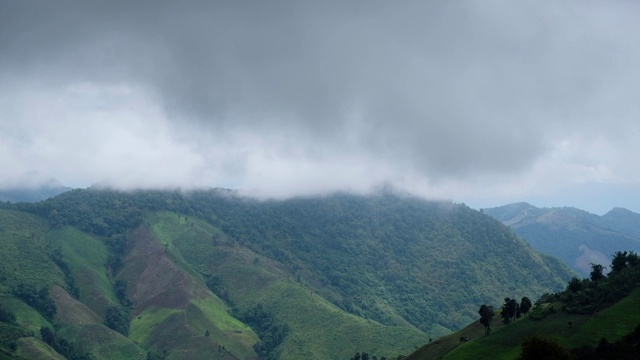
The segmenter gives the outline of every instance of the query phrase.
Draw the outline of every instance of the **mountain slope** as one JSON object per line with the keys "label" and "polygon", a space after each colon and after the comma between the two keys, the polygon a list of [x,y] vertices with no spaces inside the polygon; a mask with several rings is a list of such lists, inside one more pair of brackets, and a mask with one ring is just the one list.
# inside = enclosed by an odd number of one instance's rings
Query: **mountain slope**
{"label": "mountain slope", "polygon": [[574,208],[538,208],[526,203],[518,203],[495,208],[482,210],[487,214],[509,226],[536,249],[544,253],[556,256],[584,276],[588,275],[591,268],[591,263],[602,264],[608,264],[612,255],[617,251],[630,250],[640,252],[640,215],[625,209],[616,208],[603,216],[596,215]]}
{"label": "mountain slope", "polygon": [[[595,280],[585,279],[581,281],[572,280],[565,291],[546,296],[538,301],[528,316],[504,326],[497,311],[491,326],[493,330],[489,335],[484,335],[484,327],[476,320],[461,331],[428,344],[408,356],[406,360],[416,360],[441,358],[448,359],[516,359],[523,349],[522,344],[535,336],[547,343],[548,339],[567,349],[578,349],[582,355],[581,359],[604,358],[608,359],[635,358],[640,354],[638,346],[640,339],[640,314],[637,310],[640,299],[640,258],[634,253],[623,252],[615,255],[613,269],[608,276]],[[628,338],[631,342],[625,342],[617,348],[611,344],[634,332],[637,334]],[[636,356],[621,356],[626,351],[636,354]],[[600,355],[595,357],[596,347]],[[592,354],[591,358],[585,354]]]}
{"label": "mountain slope", "polygon": [[[188,352],[192,358],[202,357],[252,359],[258,356],[286,359],[313,358],[348,358],[359,349],[389,357],[407,353],[430,337],[442,336],[475,318],[477,304],[497,302],[504,293],[514,297],[531,296],[560,289],[572,273],[557,260],[537,253],[501,223],[464,205],[383,194],[368,197],[339,194],[320,198],[305,198],[282,201],[259,201],[235,196],[233,192],[222,190],[190,192],[135,191],[127,193],[91,189],[73,190],[39,203],[1,204],[10,210],[1,210],[20,242],[0,231],[0,242],[26,247],[24,254],[33,253],[38,263],[22,258],[22,252],[7,252],[29,266],[15,273],[7,266],[0,275],[51,289],[60,311],[53,321],[64,326],[60,334],[78,340],[78,344],[99,351],[95,344],[80,341],[88,331],[100,339],[99,331],[109,331],[120,344],[111,347],[125,352],[129,344],[158,354],[166,351],[170,360]],[[80,319],[67,318],[65,306],[77,307]],[[38,275],[32,280],[22,278],[33,267]],[[125,337],[101,325],[108,322]],[[9,281],[6,294],[11,298],[13,286]]]}

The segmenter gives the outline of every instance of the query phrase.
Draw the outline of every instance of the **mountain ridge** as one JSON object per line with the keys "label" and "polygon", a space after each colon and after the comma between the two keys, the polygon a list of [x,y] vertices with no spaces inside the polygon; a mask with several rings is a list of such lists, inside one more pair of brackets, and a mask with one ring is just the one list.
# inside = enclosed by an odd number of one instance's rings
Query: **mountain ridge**
{"label": "mountain ridge", "polygon": [[584,276],[588,275],[591,263],[607,265],[611,256],[617,251],[629,250],[640,251],[640,215],[624,208],[614,208],[602,216],[598,215],[573,207],[538,208],[528,203],[516,203],[494,208],[482,209],[484,213],[493,217],[510,227],[520,236],[541,252],[559,257],[568,265]]}

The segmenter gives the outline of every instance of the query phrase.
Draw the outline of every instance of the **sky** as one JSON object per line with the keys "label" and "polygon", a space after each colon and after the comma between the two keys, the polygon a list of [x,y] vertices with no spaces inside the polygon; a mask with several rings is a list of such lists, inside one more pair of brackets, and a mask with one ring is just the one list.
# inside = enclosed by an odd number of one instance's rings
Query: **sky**
{"label": "sky", "polygon": [[53,176],[67,186],[84,187],[98,184],[118,189],[226,187],[260,198],[283,198],[346,191],[364,194],[387,187],[431,199],[450,199],[479,209],[525,200],[537,206],[575,206],[601,215],[616,205],[640,212],[640,21],[640,3],[633,1],[373,1],[64,1],[0,1],[0,188],[14,187],[26,182],[23,174]]}

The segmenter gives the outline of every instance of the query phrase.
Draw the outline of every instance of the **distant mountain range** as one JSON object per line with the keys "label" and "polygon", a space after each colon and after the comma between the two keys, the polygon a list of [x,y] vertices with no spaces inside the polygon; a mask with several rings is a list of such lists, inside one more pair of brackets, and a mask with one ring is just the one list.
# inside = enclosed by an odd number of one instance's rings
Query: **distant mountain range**
{"label": "distant mountain range", "polygon": [[510,227],[536,249],[544,253],[558,257],[582,275],[587,276],[591,268],[591,263],[606,265],[610,264],[611,256],[618,251],[633,251],[640,252],[640,215],[624,208],[615,208],[602,216],[597,215],[572,207],[550,208],[538,208],[530,204],[522,202],[494,208],[484,209],[484,213],[493,217]]}
{"label": "distant mountain range", "polygon": [[0,184],[0,201],[19,202],[36,202],[50,198],[72,189],[64,185],[54,178],[45,174],[33,171],[12,179],[6,184]]}

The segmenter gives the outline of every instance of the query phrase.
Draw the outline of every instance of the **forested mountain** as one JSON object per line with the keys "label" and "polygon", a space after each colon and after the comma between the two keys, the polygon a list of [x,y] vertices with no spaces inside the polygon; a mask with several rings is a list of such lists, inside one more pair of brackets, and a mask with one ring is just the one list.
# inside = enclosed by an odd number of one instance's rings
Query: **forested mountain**
{"label": "forested mountain", "polygon": [[37,335],[35,339],[14,334],[3,341],[3,351],[11,356],[72,351],[94,358],[179,358],[187,352],[190,358],[248,359],[261,358],[301,359],[348,358],[358,349],[389,357],[406,354],[429,338],[441,336],[476,318],[477,304],[497,302],[506,292],[515,297],[539,295],[562,287],[571,274],[559,261],[536,252],[499,222],[461,204],[434,202],[384,193],[368,197],[340,194],[319,198],[302,198],[283,201],[261,201],[239,197],[229,190],[182,192],[143,191],[123,192],[88,189],[70,191],[40,203],[3,204],[0,213],[0,277],[1,305],[16,316],[14,327]]}
{"label": "forested mountain", "polygon": [[625,250],[640,251],[640,214],[621,208],[615,208],[603,216],[592,214],[582,210],[570,207],[554,208],[538,208],[527,203],[516,203],[495,208],[483,209],[484,213],[494,217],[510,227],[537,250],[560,258],[567,264],[584,276],[588,275],[591,262],[605,265],[609,263],[612,255],[616,252]]}

